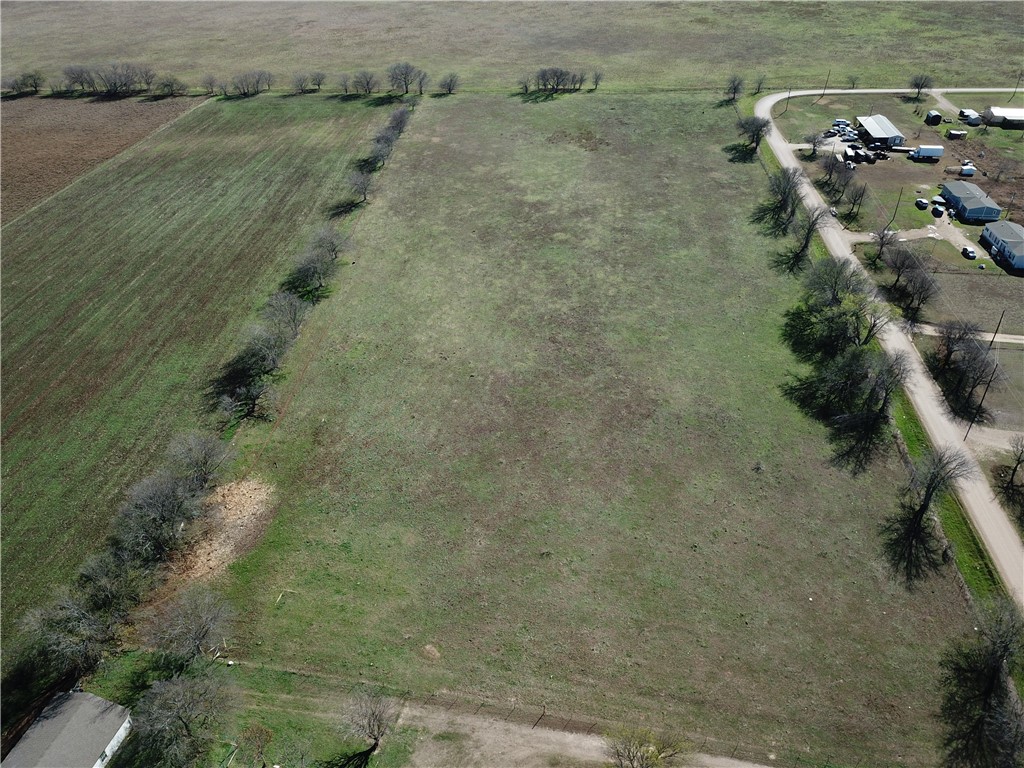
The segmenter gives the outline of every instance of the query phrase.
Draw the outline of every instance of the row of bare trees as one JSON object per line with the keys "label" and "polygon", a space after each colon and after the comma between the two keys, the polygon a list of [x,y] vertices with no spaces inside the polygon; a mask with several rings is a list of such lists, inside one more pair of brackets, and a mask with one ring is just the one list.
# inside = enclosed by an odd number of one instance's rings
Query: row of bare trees
{"label": "row of bare trees", "polygon": [[[561,92],[580,91],[586,84],[589,76],[584,72],[576,72],[557,67],[546,67],[538,70],[532,75],[523,76],[517,83],[518,89],[524,96],[534,92],[538,92],[552,95]],[[596,90],[604,79],[604,74],[600,71],[595,71],[590,74],[591,90]]]}
{"label": "row of bare trees", "polygon": [[[353,74],[343,73],[338,80],[338,86],[344,94],[352,94],[371,95],[381,90],[385,81],[393,91],[406,95],[415,90],[419,95],[423,95],[429,86],[431,79],[428,73],[408,62],[401,62],[389,66],[383,79],[376,73],[370,70],[360,70]],[[447,74],[438,81],[439,93],[451,95],[461,86],[460,76],[453,72]]]}

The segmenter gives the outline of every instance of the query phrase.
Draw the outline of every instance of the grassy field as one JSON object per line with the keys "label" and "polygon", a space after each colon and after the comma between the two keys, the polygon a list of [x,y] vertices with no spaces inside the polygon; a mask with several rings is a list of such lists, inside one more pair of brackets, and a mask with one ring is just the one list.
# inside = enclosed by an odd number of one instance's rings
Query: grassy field
{"label": "grassy field", "polygon": [[[381,190],[353,230],[358,250],[335,295],[318,308],[292,354],[281,397],[290,404],[274,426],[248,426],[238,434],[243,466],[274,484],[282,504],[260,548],[233,566],[227,587],[245,616],[239,654],[255,698],[275,709],[273,690],[284,683],[312,693],[367,679],[412,692],[459,691],[495,702],[546,703],[550,712],[615,720],[637,717],[768,751],[914,765],[934,764],[936,660],[944,638],[965,628],[966,612],[949,577],[937,578],[912,595],[888,578],[876,530],[905,474],[894,457],[857,479],[831,467],[824,430],[785,402],[778,388],[795,364],[778,340],[783,311],[797,299],[797,285],[765,268],[773,247],[746,221],[765,180],[758,164],[731,164],[722,148],[735,138],[712,97],[579,95],[533,105],[499,95],[425,101],[382,180]],[[695,179],[714,188],[715,195],[695,194]]]}
{"label": "grassy field", "polygon": [[[364,68],[381,69],[397,60],[411,60],[438,76],[450,70],[459,71],[470,89],[512,89],[518,76],[545,65],[604,70],[608,89],[630,91],[640,87],[720,88],[732,70],[751,78],[764,73],[771,88],[822,86],[831,69],[831,84],[845,85],[846,75],[858,74],[861,87],[903,86],[912,72],[931,72],[939,86],[1013,86],[1024,23],[1016,3],[782,3],[251,3],[195,2],[167,5],[137,2],[60,3],[5,2],[1,61],[6,72],[39,67],[53,74],[67,64],[103,63],[114,59],[143,60],[195,83],[208,71],[225,76],[255,66],[272,70],[286,80],[293,72],[321,69],[333,73]],[[970,49],[970,55],[949,55],[953,47]]]}
{"label": "grassy field", "polygon": [[311,230],[325,220],[324,208],[344,194],[352,154],[385,116],[378,110],[317,96],[289,99],[264,96],[256,100],[208,103],[92,173],[3,229],[3,621],[4,641],[24,609],[45,599],[104,537],[108,521],[123,492],[159,460],[172,431],[196,427],[204,382],[239,342],[243,326],[281,278]]}

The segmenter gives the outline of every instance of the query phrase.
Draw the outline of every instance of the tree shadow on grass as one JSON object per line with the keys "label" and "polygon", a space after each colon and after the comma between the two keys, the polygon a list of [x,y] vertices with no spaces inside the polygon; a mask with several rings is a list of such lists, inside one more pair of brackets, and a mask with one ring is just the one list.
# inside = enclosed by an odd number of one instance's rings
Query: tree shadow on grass
{"label": "tree shadow on grass", "polygon": [[[1024,485],[1016,481],[1011,481],[1012,467],[1007,465],[997,465],[992,470],[993,486],[997,495],[1004,505],[1017,520],[1020,525],[1024,527]],[[1018,477],[1022,472],[1018,470]]]}
{"label": "tree shadow on grass", "polygon": [[7,93],[0,95],[0,101],[5,102],[18,100],[35,95],[39,95],[30,91],[26,91],[21,93]]}
{"label": "tree shadow on grass", "polygon": [[749,163],[753,162],[757,154],[753,146],[745,142],[736,142],[722,148],[727,155],[730,163]]}
{"label": "tree shadow on grass", "polygon": [[773,255],[770,260],[770,266],[776,273],[791,275],[796,275],[804,271],[810,264],[809,251],[800,249],[798,245],[784,250]]}
{"label": "tree shadow on grass", "polygon": [[374,753],[375,747],[370,748],[347,754],[341,754],[329,759],[315,763],[315,768],[367,768]]}
{"label": "tree shadow on grass", "polygon": [[430,98],[435,99],[442,99],[447,98],[453,95],[453,94],[442,92],[434,93],[430,94]]}
{"label": "tree shadow on grass", "polygon": [[529,93],[525,93],[518,91],[509,95],[514,98],[518,98],[524,103],[540,103],[550,101],[556,98],[556,94],[548,91],[533,91]]}
{"label": "tree shadow on grass", "polygon": [[360,173],[369,174],[376,172],[379,166],[379,160],[373,157],[365,157],[352,160],[352,168]]}
{"label": "tree shadow on grass", "polygon": [[387,106],[403,102],[404,96],[400,94],[387,93],[371,97],[365,100],[365,106],[370,107],[378,107]]}
{"label": "tree shadow on grass", "polygon": [[325,208],[325,212],[329,218],[334,219],[349,215],[363,205],[363,201],[352,199],[347,200],[330,204]]}
{"label": "tree shadow on grass", "polygon": [[364,95],[357,93],[347,93],[343,94],[337,94],[327,95],[326,98],[336,100],[344,103],[356,101],[363,99]]}

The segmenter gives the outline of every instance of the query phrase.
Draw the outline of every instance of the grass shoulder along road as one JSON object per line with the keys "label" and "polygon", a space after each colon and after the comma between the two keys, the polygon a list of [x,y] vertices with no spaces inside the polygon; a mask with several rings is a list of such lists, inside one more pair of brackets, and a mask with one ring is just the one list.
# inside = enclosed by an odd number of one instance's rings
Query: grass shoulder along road
{"label": "grass shoulder along road", "polygon": [[226,586],[244,615],[239,657],[249,665],[355,682],[363,678],[424,695],[443,689],[477,694],[491,701],[546,702],[549,710],[619,721],[644,711],[652,724],[749,743],[855,762],[858,757],[926,766],[935,760],[934,688],[943,640],[965,628],[968,614],[948,573],[910,595],[887,574],[877,530],[905,474],[893,455],[855,479],[830,466],[825,432],[787,403],[778,389],[795,363],[778,339],[784,311],[796,301],[799,286],[767,269],[773,247],[748,220],[765,179],[758,163],[729,163],[735,116],[706,96],[614,96],[598,92],[530,104],[500,95],[424,101],[381,181],[380,191],[354,229],[356,263],[334,295],[319,307],[291,356],[282,397],[294,397],[276,425],[248,425],[238,433],[243,465],[275,485],[281,506],[261,546],[233,566]]}
{"label": "grass shoulder along road", "polygon": [[3,229],[3,449],[4,516],[3,642],[8,643],[20,614],[47,599],[104,538],[109,521],[125,490],[156,464],[174,431],[192,429],[201,421],[201,397],[208,378],[237,346],[244,327],[282,278],[310,232],[326,220],[325,208],[347,194],[348,166],[387,111],[325,97],[283,98],[265,94],[257,99],[210,102],[130,149]]}

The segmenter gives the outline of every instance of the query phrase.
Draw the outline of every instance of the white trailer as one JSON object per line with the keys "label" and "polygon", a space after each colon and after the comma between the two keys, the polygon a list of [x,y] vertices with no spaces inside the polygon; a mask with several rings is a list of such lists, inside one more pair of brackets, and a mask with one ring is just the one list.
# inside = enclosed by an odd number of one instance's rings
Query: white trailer
{"label": "white trailer", "polygon": [[944,152],[944,147],[940,145],[921,145],[910,152],[908,156],[914,160],[937,160],[943,156]]}

